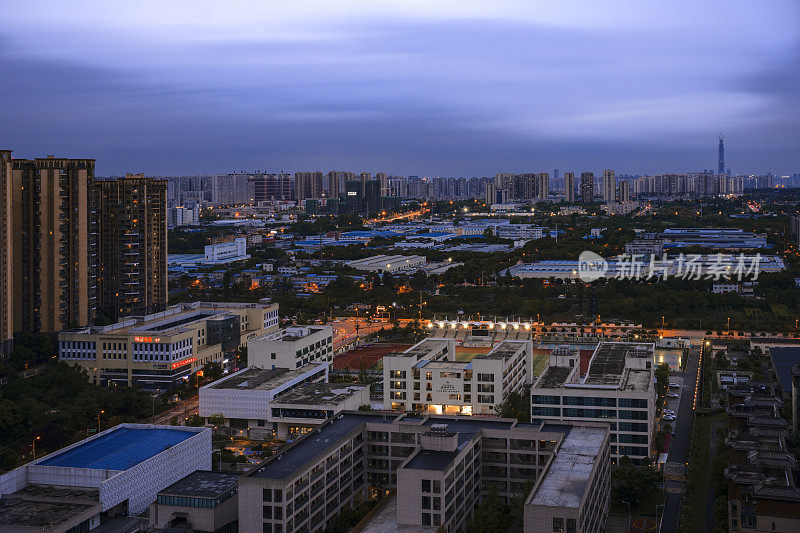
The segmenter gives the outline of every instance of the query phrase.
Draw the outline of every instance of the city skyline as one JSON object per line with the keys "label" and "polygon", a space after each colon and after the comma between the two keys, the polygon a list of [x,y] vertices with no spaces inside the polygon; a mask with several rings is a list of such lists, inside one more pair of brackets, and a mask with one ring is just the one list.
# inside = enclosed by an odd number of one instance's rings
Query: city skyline
{"label": "city skyline", "polygon": [[800,12],[793,2],[714,2],[698,6],[685,2],[641,5],[622,1],[601,6],[588,2],[532,7],[510,2],[490,6],[476,3],[363,2],[356,6],[306,2],[290,6],[154,4],[88,4],[63,9],[57,4],[16,2],[0,40],[0,61],[10,81],[0,89],[9,114],[2,145],[20,154],[43,152],[97,158],[97,175],[121,175],[132,171],[158,175],[221,173],[243,168],[280,170],[356,169],[401,174],[468,176],[558,168],[575,170],[614,168],[619,175],[699,171],[717,168],[716,140],[722,130],[727,147],[726,164],[734,174],[798,172],[796,132],[800,118],[793,104],[800,67]]}

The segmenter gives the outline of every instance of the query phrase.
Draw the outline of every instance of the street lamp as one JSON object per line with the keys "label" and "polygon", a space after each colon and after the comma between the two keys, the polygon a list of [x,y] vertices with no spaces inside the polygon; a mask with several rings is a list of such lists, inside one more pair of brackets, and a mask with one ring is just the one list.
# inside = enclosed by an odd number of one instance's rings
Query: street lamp
{"label": "street lamp", "polygon": [[98,413],[97,417],[98,423],[98,434],[100,433],[101,423],[100,417],[102,413],[103,414],[104,414],[104,410],[102,410]]}
{"label": "street lamp", "polygon": [[36,436],[33,440],[32,442],[33,456],[34,461],[36,458],[35,448],[35,444],[38,439],[39,441],[41,437],[40,436]]}

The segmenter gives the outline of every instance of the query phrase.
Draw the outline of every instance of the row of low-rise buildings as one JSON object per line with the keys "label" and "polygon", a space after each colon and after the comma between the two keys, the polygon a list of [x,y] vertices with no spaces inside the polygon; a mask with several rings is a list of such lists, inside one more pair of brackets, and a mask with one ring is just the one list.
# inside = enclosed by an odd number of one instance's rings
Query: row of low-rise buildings
{"label": "row of low-rise buildings", "polygon": [[382,500],[361,531],[372,532],[396,531],[451,532],[464,530],[476,507],[491,494],[507,502],[521,494],[525,497],[521,532],[557,531],[601,532],[608,512],[610,485],[609,434],[606,426],[589,424],[554,424],[526,425],[510,419],[343,411],[243,474],[212,471],[211,429],[125,424],[105,431],[0,476],[0,524],[7,533],[59,533],[79,531],[182,531],[284,533],[325,531],[342,512],[371,497]]}
{"label": "row of low-rise buildings", "polygon": [[115,179],[94,179],[94,160],[57,158],[15,159],[9,149],[0,152],[0,293],[0,353],[8,353],[13,347],[14,332],[55,333],[65,328],[90,325],[99,317],[115,318],[159,311],[165,308],[167,295],[166,254],[166,183],[135,174]]}

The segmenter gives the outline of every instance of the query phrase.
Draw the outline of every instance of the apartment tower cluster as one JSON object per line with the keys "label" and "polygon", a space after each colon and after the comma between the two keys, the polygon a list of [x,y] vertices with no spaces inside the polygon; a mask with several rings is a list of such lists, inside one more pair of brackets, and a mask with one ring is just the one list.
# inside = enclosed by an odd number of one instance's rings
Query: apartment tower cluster
{"label": "apartment tower cluster", "polygon": [[13,348],[13,334],[17,332],[54,333],[65,329],[90,325],[101,315],[114,319],[131,314],[145,314],[162,310],[166,304],[166,232],[165,205],[166,183],[139,175],[101,181],[95,179],[95,160],[58,158],[14,159],[10,150],[2,150],[0,170],[0,354],[8,354]]}

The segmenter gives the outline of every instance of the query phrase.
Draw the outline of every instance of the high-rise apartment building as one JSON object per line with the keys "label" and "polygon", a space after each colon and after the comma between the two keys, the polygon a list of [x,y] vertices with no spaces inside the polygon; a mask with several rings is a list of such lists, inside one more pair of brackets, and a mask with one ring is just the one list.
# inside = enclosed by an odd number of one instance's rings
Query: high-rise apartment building
{"label": "high-rise apartment building", "polygon": [[346,182],[349,181],[355,180],[355,173],[344,171],[330,171],[328,174],[328,187],[327,189],[329,198],[337,198],[345,195],[346,189]]}
{"label": "high-rise apartment building", "polygon": [[309,198],[321,198],[323,195],[323,173],[318,171],[316,172],[295,172],[295,199],[299,201]]}
{"label": "high-rise apartment building", "polygon": [[255,175],[254,180],[254,190],[255,202],[282,200],[290,200],[292,197],[292,182],[290,174],[286,173],[282,173],[276,174],[272,173]]}
{"label": "high-rise apartment building", "polygon": [[614,203],[616,200],[616,179],[614,170],[608,169],[603,171],[602,192],[603,203]]}
{"label": "high-rise apartment building", "polygon": [[725,175],[724,147],[724,139],[721,134],[719,137],[718,150],[718,175]]}
{"label": "high-rise apartment building", "polygon": [[620,203],[625,203],[630,202],[630,187],[628,181],[620,181],[617,186],[617,201]]}
{"label": "high-rise apartment building", "polygon": [[12,159],[11,195],[13,232],[11,244],[13,289],[14,330],[30,332],[56,332],[68,327],[86,326],[94,320],[96,311],[97,263],[97,218],[91,204],[94,193],[94,160],[55,158],[51,156],[32,160]]}
{"label": "high-rise apartment building", "polygon": [[564,198],[565,201],[571,203],[575,202],[575,180],[573,172],[564,172],[564,185],[565,189]]}
{"label": "high-rise apartment building", "polygon": [[0,356],[8,355],[13,348],[13,289],[11,244],[12,240],[12,190],[11,183],[12,167],[10,150],[1,150],[0,155]]}
{"label": "high-rise apartment building", "polygon": [[96,181],[96,204],[98,214],[100,271],[98,289],[98,306],[107,317],[113,320],[130,315],[146,315],[165,310],[167,301],[167,288],[166,181],[138,175],[128,174],[123,178]]}
{"label": "high-rise apartment building", "polygon": [[537,199],[542,200],[547,200],[549,197],[549,173],[544,172],[538,174],[537,179]]}
{"label": "high-rise apartment building", "polygon": [[593,202],[594,198],[594,176],[592,172],[585,172],[581,174],[581,181],[580,185],[581,191],[581,203],[589,203]]}

